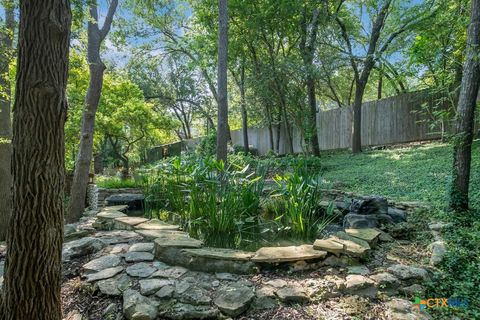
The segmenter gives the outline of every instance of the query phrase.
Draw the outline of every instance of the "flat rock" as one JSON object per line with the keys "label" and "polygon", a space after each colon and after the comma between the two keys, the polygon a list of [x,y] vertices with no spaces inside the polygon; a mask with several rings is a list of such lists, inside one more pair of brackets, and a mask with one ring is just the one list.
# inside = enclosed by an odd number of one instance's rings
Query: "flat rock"
{"label": "flat rock", "polygon": [[363,229],[345,229],[345,233],[347,233],[347,234],[365,241],[371,246],[375,245],[377,241],[380,234],[378,230],[370,228],[367,228]]}
{"label": "flat rock", "polygon": [[428,273],[425,269],[416,267],[399,264],[395,264],[397,265],[390,266],[387,270],[398,278],[402,280],[409,280],[413,279],[422,280],[427,280],[429,277]]}
{"label": "flat rock", "polygon": [[152,276],[153,277],[157,277],[168,278],[177,279],[184,275],[184,274],[188,272],[188,269],[182,267],[176,266],[175,266],[169,268],[156,271]]}
{"label": "flat rock", "polygon": [[160,299],[167,299],[173,297],[173,295],[175,291],[175,287],[172,285],[167,285],[165,286],[164,286],[155,293],[155,296]]}
{"label": "flat rock", "polygon": [[127,215],[119,211],[109,210],[107,211],[103,211],[97,214],[97,218],[105,220],[109,220],[110,219],[112,220],[118,218],[127,217]]}
{"label": "flat rock", "polygon": [[391,288],[400,286],[400,282],[398,278],[391,274],[387,272],[382,272],[370,276],[370,280],[371,279],[376,282],[379,286],[384,287],[389,287]]}
{"label": "flat rock", "polygon": [[87,255],[93,254],[107,246],[106,242],[100,239],[92,237],[88,237],[72,241],[65,243],[63,247],[62,256],[64,260],[68,259],[81,257]]}
{"label": "flat rock", "polygon": [[430,260],[430,265],[435,266],[436,266],[442,262],[447,251],[445,243],[442,241],[435,241],[432,245],[432,254]]}
{"label": "flat rock", "polygon": [[110,296],[121,296],[123,291],[127,289],[127,288],[131,286],[131,279],[128,275],[124,274],[120,274],[113,278],[102,280],[96,283],[100,291],[104,294]]}
{"label": "flat rock", "polygon": [[371,249],[369,245],[366,241],[359,239],[349,235],[344,232],[338,232],[333,239],[338,242],[342,243],[345,247],[344,248],[344,253],[351,256],[363,258]]}
{"label": "flat rock", "polygon": [[237,281],[239,277],[237,275],[230,273],[220,272],[222,273],[215,273],[215,275],[218,280],[231,281]]}
{"label": "flat rock", "polygon": [[148,221],[148,219],[141,217],[125,216],[127,217],[122,217],[116,218],[113,220],[114,226],[114,228],[119,229],[129,230],[133,230],[135,226]]}
{"label": "flat rock", "polygon": [[279,299],[284,302],[289,303],[305,303],[309,301],[310,300],[304,288],[298,284],[290,284],[284,287],[283,287],[276,291],[276,293]]}
{"label": "flat rock", "polygon": [[140,235],[133,231],[121,230],[116,230],[114,231],[105,231],[97,232],[95,235],[96,238],[100,239],[105,242],[112,245],[122,243],[128,243],[132,241],[138,241],[143,239]]}
{"label": "flat rock", "polygon": [[145,261],[149,262],[153,261],[154,257],[152,253],[146,252],[129,252],[124,255],[124,257],[126,262],[138,262]]}
{"label": "flat rock", "polygon": [[241,314],[246,311],[251,303],[255,296],[253,289],[247,286],[239,285],[232,285],[230,286],[225,286],[219,289],[217,293],[217,296],[214,301],[215,305],[224,313],[229,316],[235,317]]}
{"label": "flat rock", "polygon": [[123,213],[127,212],[128,208],[128,205],[117,205],[113,206],[107,206],[102,209],[103,212],[110,211],[119,211]]}
{"label": "flat rock", "polygon": [[171,230],[173,231],[178,230],[181,228],[177,225],[172,225],[156,219],[153,219],[146,222],[141,223],[135,226],[135,229],[152,230]]}
{"label": "flat rock", "polygon": [[173,230],[162,230],[136,229],[135,232],[149,241],[152,241],[158,238],[162,238],[166,237],[173,238],[173,237],[182,238],[188,237],[189,236],[185,232]]}
{"label": "flat rock", "polygon": [[272,279],[274,280],[270,280],[266,282],[265,281],[265,285],[273,287],[279,289],[277,288],[282,288],[288,285],[288,284],[285,280],[281,279]]}
{"label": "flat rock", "polygon": [[219,317],[220,313],[218,309],[214,307],[203,305],[194,305],[182,303],[175,303],[174,305],[168,308],[163,308],[164,312],[161,314],[165,317],[169,319],[181,320],[186,319],[216,319]]}
{"label": "flat rock", "polygon": [[113,246],[110,251],[110,254],[120,254],[124,253],[128,251],[130,246],[128,246],[130,245],[125,243],[121,243]]}
{"label": "flat rock", "polygon": [[105,269],[115,267],[121,264],[121,260],[118,255],[110,254],[93,260],[83,265],[83,269],[88,273],[98,272]]}
{"label": "flat rock", "polygon": [[367,275],[371,272],[370,271],[365,265],[356,265],[352,266],[348,266],[348,274],[366,275]]}
{"label": "flat rock", "polygon": [[174,236],[169,236],[156,239],[155,238],[154,244],[155,242],[155,248],[175,247],[178,248],[198,248],[202,247],[202,241],[193,238],[182,236],[178,236],[172,235]]}
{"label": "flat rock", "polygon": [[338,256],[344,251],[345,245],[330,238],[331,239],[318,239],[314,242],[313,247],[313,248],[317,250],[321,250],[334,254]]}
{"label": "flat rock", "polygon": [[144,278],[151,276],[156,270],[157,269],[146,263],[142,262],[130,266],[126,268],[126,273],[131,276],[133,277],[137,277]]}
{"label": "flat rock", "polygon": [[153,252],[154,246],[155,245],[151,242],[146,242],[142,243],[136,243],[130,246],[129,250],[127,251],[132,252]]}
{"label": "flat rock", "polygon": [[137,291],[131,289],[127,289],[123,294],[123,311],[126,318],[130,320],[153,320],[157,318],[158,310],[158,304],[153,300],[146,297],[142,295]]}
{"label": "flat rock", "polygon": [[188,287],[188,290],[185,291],[177,297],[181,302],[190,304],[195,305],[208,305],[210,304],[212,300],[209,295],[209,292],[205,289],[199,286],[195,285]]}
{"label": "flat rock", "polygon": [[303,245],[299,246],[277,247],[264,247],[259,249],[252,258],[252,261],[256,262],[273,263],[295,261],[307,260],[316,259],[320,259],[324,258],[327,254],[327,252],[319,250],[315,250],[312,245]]}
{"label": "flat rock", "polygon": [[351,294],[373,298],[376,296],[376,290],[374,281],[364,276],[360,275],[347,275],[345,283],[345,291],[350,294]]}
{"label": "flat rock", "polygon": [[123,271],[125,269],[121,266],[117,266],[119,267],[108,268],[98,272],[87,275],[87,279],[86,280],[87,282],[91,282],[106,279],[111,278]]}
{"label": "flat rock", "polygon": [[174,285],[175,282],[173,280],[161,279],[145,279],[139,281],[140,289],[140,293],[143,295],[150,295],[155,293],[162,288],[166,286],[170,286]]}
{"label": "flat rock", "polygon": [[401,288],[400,291],[401,292],[406,295],[409,296],[422,296],[425,294],[426,288],[421,285],[417,284],[414,284],[409,286]]}
{"label": "flat rock", "polygon": [[244,261],[249,261],[255,254],[251,252],[247,252],[239,250],[218,248],[212,248],[204,247],[206,248],[194,249],[187,249],[181,250],[184,252],[192,256],[221,260]]}

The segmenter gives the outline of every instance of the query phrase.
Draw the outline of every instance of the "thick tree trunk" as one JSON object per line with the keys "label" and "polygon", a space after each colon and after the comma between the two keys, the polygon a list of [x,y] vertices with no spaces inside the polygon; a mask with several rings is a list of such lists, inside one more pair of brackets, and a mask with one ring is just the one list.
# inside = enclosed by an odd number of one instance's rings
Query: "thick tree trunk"
{"label": "thick tree trunk", "polygon": [[49,0],[41,1],[25,0],[20,2],[20,19],[16,84],[12,143],[13,147],[12,165],[13,179],[13,210],[7,238],[7,253],[5,267],[5,288],[2,318],[7,320],[36,319],[62,320],[60,291],[62,262],[61,257],[63,237],[64,165],[64,128],[67,112],[66,88],[68,72],[68,57],[71,17],[69,0]]}
{"label": "thick tree trunk", "polygon": [[450,194],[450,208],[458,211],[467,210],[469,199],[468,195],[469,187],[471,160],[471,153],[474,124],[474,114],[476,106],[476,101],[480,84],[480,64],[478,60],[480,53],[480,0],[472,0],[471,21],[467,33],[467,45],[466,58],[463,69],[463,74],[457,110],[458,121],[457,122],[457,132],[454,140],[453,179]]}
{"label": "thick tree trunk", "polygon": [[217,141],[217,160],[222,160],[225,164],[227,161],[227,142],[229,138],[228,121],[228,106],[227,83],[228,35],[228,17],[227,0],[219,0],[219,24],[218,47],[218,108]]}
{"label": "thick tree trunk", "polygon": [[74,222],[79,220],[82,215],[85,208],[86,191],[87,187],[93,148],[94,130],[96,113],[101,95],[105,66],[100,57],[100,47],[102,42],[110,30],[111,23],[119,0],[113,0],[110,4],[109,10],[102,29],[98,28],[98,19],[97,4],[95,0],[90,6],[90,18],[88,24],[88,48],[87,52],[90,72],[90,79],[85,102],[85,108],[82,115],[82,122],[79,152],[76,160],[74,178],[71,191],[70,203],[67,218],[68,222]]}
{"label": "thick tree trunk", "polygon": [[2,50],[0,52],[0,144],[0,242],[5,240],[8,227],[8,221],[11,214],[11,207],[12,209],[11,198],[12,179],[11,170],[11,131],[10,98],[11,92],[9,80],[7,76],[12,56],[14,27],[15,23],[14,18],[14,4],[12,0],[7,0],[2,2],[5,8],[5,24],[3,32],[0,29],[0,45]]}
{"label": "thick tree trunk", "polygon": [[355,93],[353,108],[353,113],[352,136],[352,150],[353,154],[362,152],[361,137],[361,110],[362,104],[366,83],[358,82],[356,86]]}

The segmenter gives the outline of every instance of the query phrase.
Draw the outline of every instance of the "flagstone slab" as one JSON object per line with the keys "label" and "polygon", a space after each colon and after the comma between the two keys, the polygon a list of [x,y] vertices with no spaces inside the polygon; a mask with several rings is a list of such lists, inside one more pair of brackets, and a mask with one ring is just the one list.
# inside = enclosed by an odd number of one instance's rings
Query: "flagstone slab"
{"label": "flagstone slab", "polygon": [[331,238],[327,238],[329,239],[318,239],[314,242],[313,247],[313,248],[317,250],[321,250],[334,254],[337,256],[344,252],[345,246],[343,243],[338,242]]}
{"label": "flagstone slab", "polygon": [[111,278],[123,271],[124,268],[121,266],[117,266],[119,267],[108,268],[96,273],[91,274],[87,275],[87,279],[86,280],[87,282],[91,282]]}
{"label": "flagstone slab", "polygon": [[115,218],[113,222],[114,222],[114,227],[115,229],[124,230],[134,230],[135,226],[148,221],[148,219],[141,217],[137,217],[125,216],[127,217],[123,217]]}
{"label": "flagstone slab", "polygon": [[138,229],[134,231],[143,237],[147,240],[152,241],[158,238],[169,237],[188,237],[188,234],[184,232],[180,231],[170,230],[154,230],[142,229]]}
{"label": "flagstone slab", "polygon": [[337,242],[343,243],[345,247],[344,249],[344,253],[353,257],[364,258],[368,253],[371,249],[370,245],[366,241],[349,235],[344,232],[338,232],[332,239]]}
{"label": "flagstone slab", "polygon": [[218,248],[214,248],[204,247],[206,248],[194,249],[187,249],[181,250],[184,252],[192,256],[206,258],[216,259],[221,260],[244,261],[249,261],[256,253],[238,250],[230,249]]}
{"label": "flagstone slab", "polygon": [[316,259],[323,259],[327,255],[327,251],[315,250],[312,245],[302,245],[300,246],[274,247],[264,247],[259,249],[252,258],[252,261],[256,262],[265,263],[276,263],[283,262],[300,261]]}
{"label": "flagstone slab", "polygon": [[109,210],[107,211],[103,211],[97,214],[97,218],[101,219],[102,220],[107,220],[111,219],[112,220],[117,218],[126,217],[127,217],[127,215],[119,211],[113,210]]}
{"label": "flagstone slab", "polygon": [[[258,270],[257,266],[251,260],[255,253],[238,250],[218,248],[201,248],[199,249],[183,249],[176,256],[176,260],[183,266],[193,270],[207,272],[227,272],[241,274],[249,274],[257,272]],[[166,253],[160,253],[160,257],[165,257]],[[173,263],[176,261],[171,261],[169,262]]]}
{"label": "flagstone slab", "polygon": [[93,260],[83,265],[83,269],[88,273],[98,272],[105,269],[110,268],[117,267],[121,262],[120,257],[114,254],[110,254]]}
{"label": "flagstone slab", "polygon": [[154,219],[139,224],[135,226],[135,229],[154,230],[180,230],[180,227],[177,225],[168,224],[168,223],[155,219]]}
{"label": "flagstone slab", "polygon": [[371,246],[375,245],[381,233],[377,230],[371,228],[367,228],[365,229],[345,229],[345,233],[365,241]]}
{"label": "flagstone slab", "polygon": [[116,205],[114,206],[107,206],[102,209],[103,212],[110,211],[115,211],[126,212],[128,209],[128,205]]}

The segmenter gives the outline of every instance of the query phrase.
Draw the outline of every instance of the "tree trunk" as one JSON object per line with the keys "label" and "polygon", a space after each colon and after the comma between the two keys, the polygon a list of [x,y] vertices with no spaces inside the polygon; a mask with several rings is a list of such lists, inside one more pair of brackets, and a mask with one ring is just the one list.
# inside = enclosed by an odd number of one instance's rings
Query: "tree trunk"
{"label": "tree trunk", "polygon": [[3,2],[5,9],[5,25],[4,32],[0,34],[0,38],[2,49],[0,53],[0,86],[3,90],[0,91],[0,241],[5,241],[8,227],[8,223],[11,213],[11,189],[12,185],[11,164],[11,130],[10,99],[11,91],[8,76],[9,65],[12,57],[14,25],[15,25],[14,16],[14,5],[12,0],[7,0]]}
{"label": "tree trunk", "polygon": [[471,21],[467,33],[467,39],[466,58],[463,69],[463,74],[457,110],[457,131],[454,143],[454,154],[452,175],[453,179],[450,194],[450,208],[458,211],[467,210],[469,199],[468,195],[469,187],[471,160],[471,153],[474,124],[474,114],[476,106],[476,101],[480,84],[480,65],[478,59],[480,52],[480,0],[472,0]]}
{"label": "tree trunk", "polygon": [[64,180],[64,128],[67,112],[66,90],[68,71],[68,57],[71,17],[69,0],[49,0],[41,1],[25,0],[20,2],[20,17],[17,71],[14,112],[12,165],[13,179],[13,209],[7,237],[7,253],[5,265],[5,287],[2,319],[12,320],[27,319],[62,320],[60,288],[62,263]]}
{"label": "tree trunk", "polygon": [[228,128],[228,107],[227,84],[227,70],[228,48],[228,15],[227,0],[219,0],[219,24],[218,47],[218,106],[217,151],[217,161],[222,160],[225,164],[227,161],[227,143],[229,135]]}
{"label": "tree trunk", "polygon": [[245,68],[242,64],[240,75],[240,94],[241,98],[240,105],[241,103],[242,125],[243,139],[244,149],[245,153],[249,153],[248,129],[248,116],[246,107],[245,88]]}
{"label": "tree trunk", "polygon": [[309,131],[310,137],[309,137],[311,145],[312,152],[314,156],[320,156],[320,152],[318,136],[316,120],[317,114],[317,108],[315,88],[315,80],[312,75],[308,75],[307,81],[309,108],[310,129]]}
{"label": "tree trunk", "polygon": [[95,0],[90,6],[90,17],[88,21],[88,47],[87,51],[90,74],[90,79],[85,101],[85,108],[82,115],[82,124],[79,151],[75,165],[75,170],[71,193],[70,203],[67,220],[70,222],[78,221],[82,215],[85,208],[86,191],[88,182],[88,178],[92,156],[94,133],[95,117],[101,95],[105,66],[100,57],[100,47],[102,42],[110,30],[111,23],[119,0],[113,0],[110,5],[109,10],[102,29],[98,28],[98,19],[97,4]]}
{"label": "tree trunk", "polygon": [[362,152],[361,141],[361,110],[362,104],[366,83],[358,82],[355,89],[355,95],[353,107],[353,114],[352,137],[352,150],[353,154]]}

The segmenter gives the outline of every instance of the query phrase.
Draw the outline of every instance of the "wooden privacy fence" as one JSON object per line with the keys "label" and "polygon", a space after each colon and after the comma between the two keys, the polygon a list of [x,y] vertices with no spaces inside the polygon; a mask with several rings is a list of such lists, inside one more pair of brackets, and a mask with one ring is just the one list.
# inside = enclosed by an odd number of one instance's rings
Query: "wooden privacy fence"
{"label": "wooden privacy fence", "polygon": [[[432,93],[425,90],[403,94],[388,98],[362,103],[362,124],[361,137],[363,146],[374,146],[436,139],[441,137],[442,132],[452,132],[452,128],[446,123],[442,126],[441,121],[435,121],[434,112],[447,111],[449,104],[445,95],[441,93]],[[351,138],[353,114],[352,108],[338,108],[317,113],[317,131],[320,149],[325,150],[346,149],[351,147]],[[272,149],[269,128],[249,128],[248,135],[250,146],[258,150],[258,155],[265,155]],[[285,129],[282,125],[278,131],[281,137],[277,136],[277,128],[273,128],[274,150],[281,154],[285,154],[288,149]],[[305,143],[301,131],[297,128],[292,128],[293,153],[305,152]],[[232,143],[235,145],[243,145],[243,138],[242,129],[231,131]],[[193,147],[199,140],[198,138],[190,141],[181,142],[185,145],[182,150]],[[480,126],[476,123],[477,131]]]}

